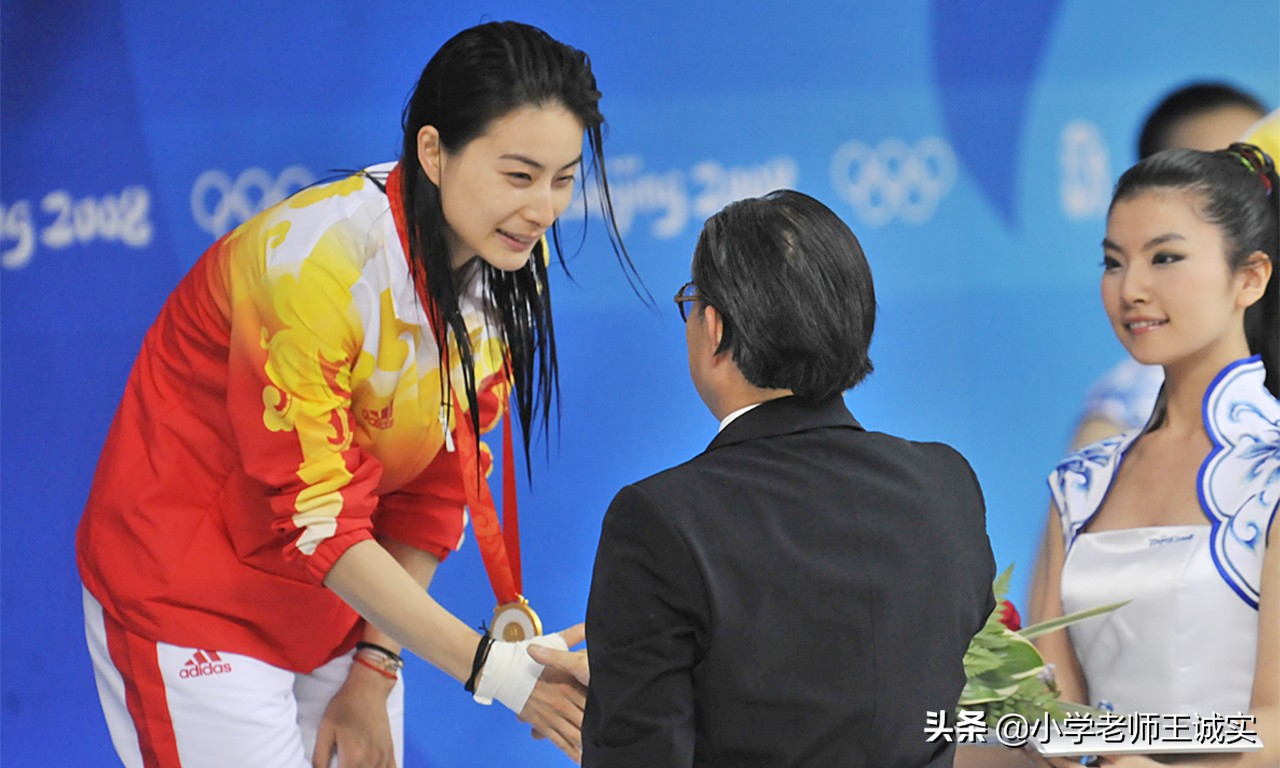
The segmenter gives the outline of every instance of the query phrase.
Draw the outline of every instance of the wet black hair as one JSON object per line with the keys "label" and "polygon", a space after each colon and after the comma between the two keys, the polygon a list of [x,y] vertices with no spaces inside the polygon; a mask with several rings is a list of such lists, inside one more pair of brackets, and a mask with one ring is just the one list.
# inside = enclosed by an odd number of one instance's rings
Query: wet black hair
{"label": "wet black hair", "polygon": [[[458,286],[445,236],[446,225],[438,187],[429,179],[417,159],[418,134],[424,126],[435,126],[444,150],[456,154],[502,116],[525,106],[560,106],[572,114],[583,125],[590,152],[584,162],[595,177],[597,197],[612,247],[634,289],[640,282],[622,241],[613,213],[603,158],[603,118],[598,105],[601,96],[587,55],[531,25],[510,21],[485,23],[462,31],[446,42],[426,65],[406,104],[402,115],[401,194],[407,221],[410,267],[427,304],[426,308],[441,355],[443,406],[449,409],[450,335],[457,343],[473,427],[480,432],[473,352],[458,304]],[[507,273],[477,259],[465,268],[481,274],[464,273],[460,278],[482,280],[490,308],[496,313],[502,339],[509,355],[518,417],[528,460],[531,423],[539,419],[545,431],[560,388],[544,243],[538,243],[526,267]],[[559,264],[564,267],[558,224],[551,231]]]}

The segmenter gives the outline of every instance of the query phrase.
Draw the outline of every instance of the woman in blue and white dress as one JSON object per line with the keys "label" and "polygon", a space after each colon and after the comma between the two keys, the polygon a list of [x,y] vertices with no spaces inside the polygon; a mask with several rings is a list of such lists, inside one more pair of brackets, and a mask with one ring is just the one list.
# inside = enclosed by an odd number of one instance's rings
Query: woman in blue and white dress
{"label": "woman in blue and white dress", "polygon": [[[1154,414],[1144,427],[1088,446],[1064,459],[1049,478],[1055,514],[1064,534],[1051,543],[1044,598],[1049,617],[1123,600],[1125,607],[1042,638],[1041,651],[1055,667],[1064,699],[1148,715],[1253,716],[1266,747],[1261,751],[1202,756],[1187,765],[1280,766],[1280,532],[1274,524],[1280,495],[1280,401],[1276,400],[1280,327],[1277,312],[1278,202],[1280,187],[1272,159],[1253,145],[1236,144],[1224,151],[1169,150],[1142,161],[1120,177],[1108,216],[1100,292],[1114,331],[1135,360],[1164,367],[1165,381]],[[1105,766],[1161,765],[1151,756],[1126,756],[1102,761]]]}

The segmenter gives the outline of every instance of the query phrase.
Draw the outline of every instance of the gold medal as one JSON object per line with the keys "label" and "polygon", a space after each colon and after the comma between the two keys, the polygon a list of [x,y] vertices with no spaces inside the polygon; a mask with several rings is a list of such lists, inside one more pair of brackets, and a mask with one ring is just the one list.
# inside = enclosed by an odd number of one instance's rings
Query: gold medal
{"label": "gold medal", "polygon": [[499,605],[495,610],[490,634],[495,638],[509,642],[519,642],[542,634],[542,624],[536,613],[531,609],[523,596],[517,596],[517,601]]}

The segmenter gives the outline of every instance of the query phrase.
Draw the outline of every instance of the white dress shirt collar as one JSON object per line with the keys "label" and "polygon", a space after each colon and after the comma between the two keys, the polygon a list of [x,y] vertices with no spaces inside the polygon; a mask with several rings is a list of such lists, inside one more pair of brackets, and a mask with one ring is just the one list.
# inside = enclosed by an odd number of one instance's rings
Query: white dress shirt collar
{"label": "white dress shirt collar", "polygon": [[718,431],[722,431],[737,418],[762,404],[758,402],[745,406],[730,413],[721,421],[719,426]]}

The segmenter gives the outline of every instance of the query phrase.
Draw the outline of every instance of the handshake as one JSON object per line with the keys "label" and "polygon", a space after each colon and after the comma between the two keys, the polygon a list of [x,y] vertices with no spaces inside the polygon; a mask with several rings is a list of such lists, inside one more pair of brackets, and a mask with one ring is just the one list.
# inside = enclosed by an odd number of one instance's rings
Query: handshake
{"label": "handshake", "polygon": [[474,700],[488,706],[495,699],[517,713],[521,720],[532,725],[534,738],[548,738],[577,763],[581,761],[582,740],[581,729],[590,674],[587,649],[573,651],[568,649],[585,641],[585,625],[578,624],[556,633],[538,636],[518,642],[493,641],[475,687]]}

